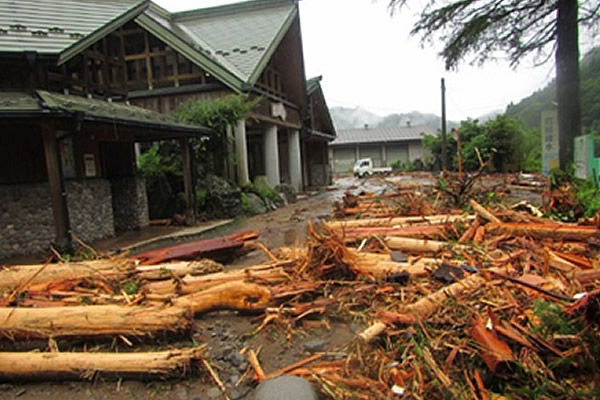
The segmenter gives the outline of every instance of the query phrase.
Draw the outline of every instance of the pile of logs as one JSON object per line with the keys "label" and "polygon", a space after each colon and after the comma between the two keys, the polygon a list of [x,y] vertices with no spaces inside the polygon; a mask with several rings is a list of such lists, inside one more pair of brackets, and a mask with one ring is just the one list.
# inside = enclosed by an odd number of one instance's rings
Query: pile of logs
{"label": "pile of logs", "polygon": [[[497,388],[525,379],[535,379],[557,393],[566,385],[560,373],[565,373],[567,378],[593,382],[593,370],[585,369],[594,353],[588,340],[600,340],[597,324],[600,294],[600,228],[589,221],[579,224],[565,224],[506,207],[488,208],[471,200],[469,209],[421,216],[368,214],[309,225],[309,237],[302,247],[266,250],[271,262],[231,271],[211,260],[164,263],[185,254],[206,255],[198,245],[152,252],[136,260],[119,258],[77,263],[10,267],[0,271],[0,340],[112,337],[120,338],[153,336],[161,332],[190,332],[194,316],[221,309],[264,315],[254,332],[285,327],[288,337],[308,320],[361,320],[366,326],[344,350],[345,360],[326,359],[327,351],[266,374],[254,349],[244,351],[256,382],[285,373],[312,378],[329,398],[390,398],[402,392],[420,398],[459,398],[463,392],[476,399],[494,398],[490,382]],[[163,375],[190,371],[194,364],[204,365],[211,376],[215,376],[207,363],[203,346],[196,348],[120,354],[94,353],[93,361],[84,353],[0,353],[0,378],[36,378],[60,375],[89,377],[95,373]],[[551,309],[567,321],[587,319],[581,331],[551,332],[543,309]],[[347,197],[346,203],[364,210],[374,206],[372,194]],[[561,358],[571,359],[568,371],[554,369]],[[214,242],[245,247],[239,237]],[[514,363],[521,367],[518,377]]]}

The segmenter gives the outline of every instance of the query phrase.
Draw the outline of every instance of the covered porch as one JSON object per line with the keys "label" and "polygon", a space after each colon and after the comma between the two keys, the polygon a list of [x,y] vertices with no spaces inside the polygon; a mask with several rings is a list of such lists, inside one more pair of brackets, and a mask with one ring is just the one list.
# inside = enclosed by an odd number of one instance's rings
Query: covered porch
{"label": "covered porch", "polygon": [[39,91],[33,93],[13,92],[0,93],[0,217],[0,227],[3,239],[0,244],[0,258],[8,257],[47,250],[52,245],[60,251],[71,250],[73,240],[91,241],[111,237],[118,231],[139,229],[148,225],[148,206],[144,182],[136,173],[134,142],[141,141],[179,138],[182,144],[186,188],[189,210],[193,213],[193,192],[191,172],[191,157],[186,139],[192,136],[209,134],[207,129],[180,124],[156,113],[127,105],[80,97]]}
{"label": "covered porch", "polygon": [[237,183],[243,186],[253,181],[258,176],[266,176],[269,183],[273,188],[284,183],[290,185],[297,191],[301,191],[303,187],[300,132],[301,127],[299,112],[287,105],[265,101],[270,107],[270,114],[261,113],[260,109],[245,120],[240,120],[233,129],[233,135],[235,146]]}

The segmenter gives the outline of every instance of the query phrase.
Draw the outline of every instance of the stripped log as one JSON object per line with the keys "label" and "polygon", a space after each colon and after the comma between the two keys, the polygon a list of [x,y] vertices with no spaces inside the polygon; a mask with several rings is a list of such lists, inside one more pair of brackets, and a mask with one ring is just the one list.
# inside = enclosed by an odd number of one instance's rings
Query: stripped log
{"label": "stripped log", "polygon": [[0,271],[0,292],[5,291],[12,291],[26,284],[28,288],[35,286],[39,290],[43,290],[43,285],[58,282],[98,277],[120,279],[134,272],[135,266],[131,260],[121,259],[94,261],[72,263],[24,265],[11,266],[6,269]]}
{"label": "stripped log", "polygon": [[528,236],[537,239],[552,239],[556,241],[563,240],[568,240],[583,241],[594,238],[600,238],[600,231],[597,227],[591,226],[558,225],[550,224],[533,224],[511,223],[490,223],[486,225],[486,232],[493,235],[509,234],[513,236]]}
{"label": "stripped log", "polygon": [[399,250],[412,253],[437,253],[451,246],[451,244],[447,242],[436,241],[432,240],[425,240],[408,238],[386,237],[384,240],[385,244],[392,250]]}
{"label": "stripped log", "polygon": [[[465,296],[484,286],[487,281],[481,274],[474,274],[443,288],[427,296],[422,298],[416,302],[406,306],[401,309],[401,313],[397,315],[397,320],[404,322],[414,322],[425,319],[436,313],[447,299],[461,296]],[[378,320],[358,335],[364,342],[369,342],[386,330],[390,319],[386,317],[386,321]],[[491,268],[486,271],[506,274],[506,268]]]}
{"label": "stripped log", "polygon": [[168,279],[174,277],[182,277],[188,275],[192,276],[213,273],[222,271],[224,267],[223,265],[210,259],[201,259],[201,260],[189,262],[182,262],[144,266],[137,266],[135,270],[136,278],[150,280],[155,280]]}
{"label": "stripped log", "polygon": [[16,308],[4,307],[0,308],[0,337],[20,339],[25,338],[74,337],[81,336],[85,337],[115,335],[150,335],[162,331],[170,331],[175,332],[184,331],[191,327],[192,322],[191,315],[187,309],[179,307],[152,307],[108,305],[104,306],[83,306],[36,308]]}
{"label": "stripped log", "polygon": [[399,228],[389,227],[366,227],[352,228],[344,230],[343,233],[345,241],[351,241],[366,238],[374,235],[385,236],[389,236],[406,237],[428,239],[437,239],[445,237],[445,225],[432,225],[430,226],[412,226]]}
{"label": "stripped log", "polygon": [[186,277],[178,281],[160,281],[147,284],[144,288],[148,293],[166,295],[175,293],[184,294],[189,294],[201,291],[224,283],[248,280],[265,281],[272,283],[282,282],[291,279],[282,266],[291,264],[291,262],[287,261],[273,264],[260,265],[243,269],[226,271],[194,277]]}
{"label": "stripped log", "polygon": [[406,262],[397,262],[391,261],[389,255],[380,255],[365,253],[361,253],[355,252],[356,259],[353,263],[352,267],[363,275],[367,276],[380,277],[403,273],[407,273],[412,278],[416,278],[426,276],[430,273],[432,266],[428,261],[412,263]]}
{"label": "stripped log", "polygon": [[0,380],[19,380],[69,378],[91,379],[98,373],[102,373],[119,376],[126,375],[151,375],[156,376],[185,375],[192,371],[192,363],[203,358],[204,347],[165,351],[157,352],[115,353],[98,353],[88,352],[84,353],[64,352],[45,353],[35,352],[0,352]]}
{"label": "stripped log", "polygon": [[408,217],[382,218],[362,219],[346,221],[334,221],[326,223],[327,227],[334,230],[343,229],[363,227],[372,227],[379,226],[396,227],[419,226],[443,224],[449,223],[464,222],[473,220],[475,217],[471,215],[437,215],[433,216],[420,216]]}
{"label": "stripped log", "polygon": [[193,313],[201,313],[221,309],[228,309],[240,311],[256,311],[265,309],[271,300],[271,292],[267,287],[249,283],[239,282],[229,282],[200,292],[177,298],[173,301],[173,305],[178,308],[188,309]]}

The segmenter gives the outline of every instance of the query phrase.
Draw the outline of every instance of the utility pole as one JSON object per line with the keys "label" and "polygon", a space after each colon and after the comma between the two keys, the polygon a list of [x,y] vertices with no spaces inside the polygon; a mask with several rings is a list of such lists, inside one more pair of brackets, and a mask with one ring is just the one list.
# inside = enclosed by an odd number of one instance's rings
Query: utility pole
{"label": "utility pole", "polygon": [[445,79],[441,77],[441,98],[442,102],[441,123],[442,145],[442,169],[448,169],[447,144],[447,138],[446,134],[447,132],[446,119],[446,115],[445,92],[446,91],[445,84]]}

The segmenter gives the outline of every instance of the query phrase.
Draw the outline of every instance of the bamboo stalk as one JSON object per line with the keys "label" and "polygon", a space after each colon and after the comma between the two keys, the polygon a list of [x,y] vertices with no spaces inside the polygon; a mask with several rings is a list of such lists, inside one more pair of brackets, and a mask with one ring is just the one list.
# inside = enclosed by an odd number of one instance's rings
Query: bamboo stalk
{"label": "bamboo stalk", "polygon": [[202,359],[204,351],[204,347],[165,351],[157,352],[115,353],[72,353],[54,352],[50,353],[30,352],[0,352],[0,380],[16,380],[54,378],[63,377],[90,379],[98,372],[120,375],[159,375],[163,376],[177,374],[185,375],[191,371],[193,362]]}

